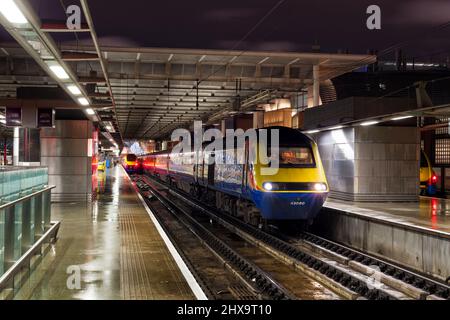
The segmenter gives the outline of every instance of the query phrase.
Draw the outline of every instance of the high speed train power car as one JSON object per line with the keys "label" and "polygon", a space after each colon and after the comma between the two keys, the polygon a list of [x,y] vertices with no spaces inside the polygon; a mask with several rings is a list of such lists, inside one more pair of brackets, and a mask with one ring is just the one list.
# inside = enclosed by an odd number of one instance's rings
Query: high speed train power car
{"label": "high speed train power car", "polygon": [[[242,150],[237,150],[236,145],[231,149],[226,149],[225,139],[223,139],[223,148],[210,151],[204,148],[198,152],[199,161],[193,162],[188,160],[193,158],[194,152],[175,153],[168,150],[147,155],[142,157],[144,173],[162,180],[174,187],[189,193],[196,198],[232,215],[242,218],[246,222],[257,225],[265,221],[282,220],[296,220],[311,221],[316,217],[326,198],[329,190],[326,178],[316,143],[309,137],[294,129],[283,127],[270,127],[265,129],[269,138],[273,129],[278,130],[279,136],[279,168],[275,174],[268,175],[264,173],[262,169],[271,166],[260,159],[260,151],[266,151],[271,147],[270,143],[261,143],[260,135],[261,129],[256,130],[258,138],[256,143],[246,142]],[[223,160],[236,160],[238,151],[243,152],[245,159],[240,164],[232,161],[217,161],[221,156]],[[208,161],[209,157],[214,157],[216,161]],[[252,150],[255,157],[248,157]]]}
{"label": "high speed train power car", "polygon": [[122,156],[122,165],[127,173],[141,173],[141,160],[140,162],[135,154],[127,154]]}

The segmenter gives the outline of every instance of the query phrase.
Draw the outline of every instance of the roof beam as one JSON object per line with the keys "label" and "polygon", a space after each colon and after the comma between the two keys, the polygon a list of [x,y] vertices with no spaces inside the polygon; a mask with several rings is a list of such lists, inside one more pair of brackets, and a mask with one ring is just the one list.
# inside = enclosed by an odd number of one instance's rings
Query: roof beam
{"label": "roof beam", "polygon": [[81,52],[62,51],[64,52],[61,52],[61,56],[62,60],[67,61],[98,61],[99,59],[98,55],[96,54]]}
{"label": "roof beam", "polygon": [[63,22],[57,21],[59,22],[52,22],[48,21],[46,22],[42,22],[41,25],[40,30],[44,32],[54,33],[71,32],[69,33],[78,32],[90,32],[90,30],[88,26],[84,23],[81,24],[81,28],[79,29],[68,29],[66,23],[67,22]]}

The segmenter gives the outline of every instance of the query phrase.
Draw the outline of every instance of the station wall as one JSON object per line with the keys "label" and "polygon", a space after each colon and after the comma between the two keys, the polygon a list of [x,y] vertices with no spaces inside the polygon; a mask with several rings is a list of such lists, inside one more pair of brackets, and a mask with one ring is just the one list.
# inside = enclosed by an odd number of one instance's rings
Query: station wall
{"label": "station wall", "polygon": [[419,184],[420,135],[418,129],[413,127],[391,127],[369,126],[367,127],[353,127],[327,131],[319,133],[316,136],[322,160],[330,187],[330,197],[338,199],[356,201],[418,201]]}

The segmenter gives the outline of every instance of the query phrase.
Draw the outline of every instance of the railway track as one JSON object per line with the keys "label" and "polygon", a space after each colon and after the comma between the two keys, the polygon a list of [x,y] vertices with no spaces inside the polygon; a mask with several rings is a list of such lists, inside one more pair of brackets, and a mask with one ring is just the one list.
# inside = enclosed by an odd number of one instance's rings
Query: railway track
{"label": "railway track", "polygon": [[408,269],[377,258],[346,246],[342,245],[308,232],[304,232],[297,238],[290,238],[288,241],[296,246],[304,247],[305,246],[322,255],[334,257],[355,270],[371,276],[381,283],[383,283],[404,292],[415,299],[423,299],[450,300],[450,285],[417,273]]}
{"label": "railway track", "polygon": [[[271,234],[256,228],[228,215],[218,214],[179,191],[167,190],[170,194],[197,211],[206,215],[243,239],[264,250],[269,254],[281,261],[299,270],[304,274],[314,279],[343,297],[350,299],[449,299],[449,286],[424,276],[415,273],[360,252],[309,233],[304,233],[298,238],[287,238],[283,235]],[[161,184],[161,182],[151,179],[152,183]],[[148,184],[148,177],[143,178]]]}
{"label": "railway track", "polygon": [[[295,299],[290,292],[275,281],[265,272],[234,250],[201,223],[185,211],[170,204],[164,196],[165,189],[152,187],[148,184],[143,184],[135,179],[137,187],[146,200],[147,204],[157,212],[157,217],[163,224],[166,230],[177,244],[184,254],[184,259],[190,262],[189,266],[209,298],[218,299],[226,299],[232,297],[236,299],[272,299],[276,300]],[[194,241],[187,233],[194,234],[198,241]],[[200,250],[206,246],[208,251]],[[221,280],[216,279],[220,276]]]}
{"label": "railway track", "polygon": [[268,299],[339,299],[339,296],[316,281],[300,273],[296,272],[289,266],[278,260],[257,246],[240,237],[220,224],[212,222],[210,218],[197,210],[192,210],[176,201],[165,186],[156,186],[154,183],[137,178],[136,184],[151,206],[155,203],[163,204],[167,210],[172,213],[172,221],[175,216],[186,221],[186,225],[201,241],[203,245],[207,247],[218,257],[222,264],[227,266],[237,277],[246,282],[247,286],[252,286],[253,298]]}

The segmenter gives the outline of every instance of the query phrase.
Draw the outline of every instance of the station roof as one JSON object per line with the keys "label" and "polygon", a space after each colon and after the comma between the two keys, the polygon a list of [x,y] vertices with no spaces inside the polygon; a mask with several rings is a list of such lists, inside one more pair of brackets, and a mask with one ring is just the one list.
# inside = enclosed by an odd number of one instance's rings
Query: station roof
{"label": "station roof", "polygon": [[[124,137],[143,138],[158,138],[168,133],[171,129],[198,119],[206,119],[213,114],[232,104],[238,95],[243,99],[269,89],[272,96],[287,97],[300,92],[313,83],[312,74],[313,65],[319,65],[320,80],[324,81],[373,62],[374,57],[367,55],[311,53],[287,53],[158,48],[115,48],[101,47],[103,57],[107,63],[107,69],[116,106],[118,125]],[[0,70],[0,97],[15,97],[15,89],[22,86],[57,86],[51,77],[43,72],[21,48],[3,46],[0,51],[0,59],[14,59],[15,71],[8,75],[6,70]],[[80,82],[86,84],[94,82],[97,86],[97,98],[109,91],[101,75],[101,67],[98,60],[72,61],[68,58],[68,63],[75,72]],[[71,53],[75,55],[82,53],[90,54],[95,51],[91,48],[83,48],[82,52],[74,46],[63,46],[62,51],[67,57]],[[98,112],[108,115],[107,106],[103,108],[99,102]],[[103,99],[103,103],[110,103],[109,99]],[[197,82],[198,86],[198,108],[197,105]]]}
{"label": "station roof", "polygon": [[[33,31],[16,29],[9,29],[9,33],[22,45],[7,43],[0,44],[0,96],[3,105],[7,105],[16,98],[16,89],[20,87],[61,87],[67,92],[65,85],[51,74],[45,64],[42,52],[36,57],[35,48],[30,48],[27,42],[44,48],[65,67],[75,83],[81,84],[94,109],[101,128],[114,128],[112,135],[114,139],[131,138],[141,138],[156,139],[165,137],[175,128],[188,125],[194,120],[211,121],[218,112],[225,110],[242,111],[236,108],[236,100],[243,102],[256,95],[267,100],[278,97],[288,98],[302,92],[313,83],[313,66],[318,64],[320,81],[324,81],[374,62],[376,56],[368,55],[322,53],[195,49],[106,47],[100,44],[96,35],[93,21],[86,1],[82,1],[84,14],[88,23],[78,34],[83,36],[83,42],[74,44],[68,41],[56,42],[63,35],[74,32],[63,28],[65,23],[47,24],[40,21],[32,7],[25,7],[24,12],[30,22]],[[68,107],[63,102],[54,107]],[[85,41],[88,34],[91,41]]]}

